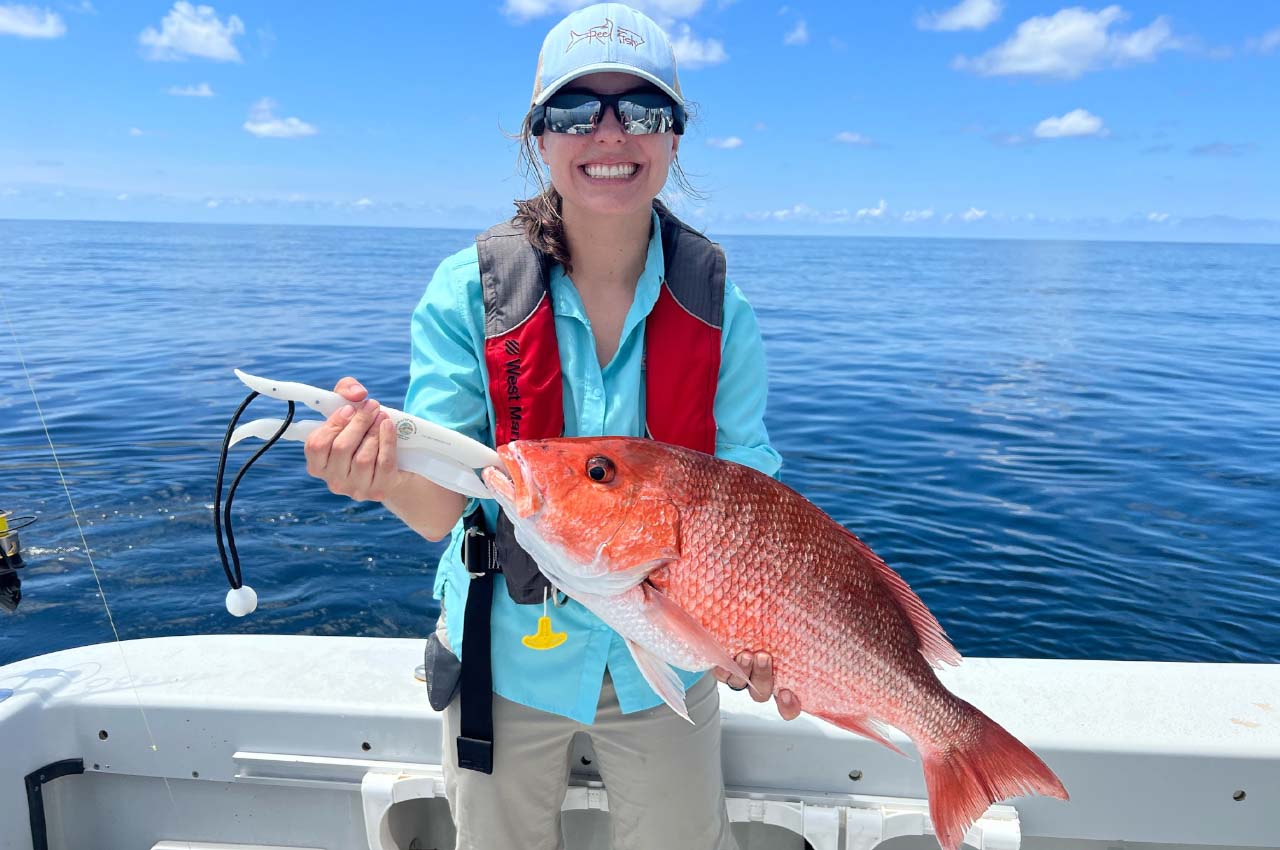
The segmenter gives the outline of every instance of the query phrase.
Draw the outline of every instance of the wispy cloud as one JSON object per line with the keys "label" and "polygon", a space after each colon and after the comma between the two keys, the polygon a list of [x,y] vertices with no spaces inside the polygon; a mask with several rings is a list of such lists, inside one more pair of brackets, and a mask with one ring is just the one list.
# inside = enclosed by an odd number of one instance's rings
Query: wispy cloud
{"label": "wispy cloud", "polygon": [[1266,54],[1271,52],[1280,47],[1280,26],[1268,31],[1258,38],[1251,38],[1246,41],[1246,49],[1255,52]]}
{"label": "wispy cloud", "polygon": [[1045,118],[1035,127],[1034,134],[1037,138],[1045,139],[1103,135],[1107,134],[1102,119],[1081,108],[1077,108],[1061,116]]}
{"label": "wispy cloud", "polygon": [[1238,157],[1252,152],[1257,147],[1252,143],[1230,143],[1219,141],[1195,146],[1188,151],[1193,155],[1200,156]]}
{"label": "wispy cloud", "polygon": [[139,36],[139,43],[145,48],[144,57],[156,61],[180,61],[192,56],[219,61],[242,61],[233,39],[245,32],[244,23],[235,15],[230,15],[224,22],[217,17],[216,10],[210,6],[194,6],[185,0],[178,0],[162,21],[160,30],[148,26]]}
{"label": "wispy cloud", "polygon": [[249,118],[242,126],[246,131],[258,137],[290,139],[314,135],[318,132],[316,127],[295,117],[281,118],[274,115],[274,110],[277,104],[269,98],[262,98],[251,107]]}
{"label": "wispy cloud", "polygon": [[784,37],[783,41],[784,45],[791,46],[799,46],[807,44],[809,40],[809,34],[806,21],[801,18],[796,24]]}
{"label": "wispy cloud", "polygon": [[907,223],[923,222],[931,220],[935,214],[933,208],[927,208],[922,210],[909,210],[902,214],[902,222]]}
{"label": "wispy cloud", "polygon": [[208,83],[203,82],[197,85],[179,86],[172,86],[167,91],[168,95],[186,97],[213,97],[214,93]]}
{"label": "wispy cloud", "polygon": [[924,30],[947,31],[972,30],[982,30],[998,19],[1002,12],[1003,6],[1000,0],[963,0],[955,6],[940,12],[921,13],[916,19],[917,27]]}
{"label": "wispy cloud", "polygon": [[374,202],[370,199],[366,197],[362,197],[353,203],[353,206],[360,209],[368,208],[373,206]]}
{"label": "wispy cloud", "polygon": [[60,37],[65,34],[66,28],[61,16],[52,11],[32,6],[5,4],[0,6],[0,35],[10,35],[31,39],[48,39]]}
{"label": "wispy cloud", "polygon": [[887,202],[882,198],[876,207],[859,209],[856,213],[855,220],[867,220],[865,219],[878,220],[884,218],[888,209]]}
{"label": "wispy cloud", "polygon": [[1147,214],[1147,221],[1153,223],[1166,223],[1170,218],[1169,213],[1152,211]]}
{"label": "wispy cloud", "polygon": [[844,144],[857,146],[870,147],[875,145],[874,140],[860,133],[852,131],[842,131],[834,136],[834,141]]}
{"label": "wispy cloud", "polygon": [[673,52],[678,66],[684,69],[695,69],[720,64],[727,61],[729,57],[722,43],[715,39],[700,40],[694,36],[689,26],[685,24],[680,27],[672,41]]}
{"label": "wispy cloud", "polygon": [[128,134],[132,137],[140,137],[146,135],[145,131],[141,129],[136,127],[131,127]]}
{"label": "wispy cloud", "polygon": [[1111,5],[1095,13],[1079,7],[1063,9],[1051,16],[1031,18],[1021,23],[1010,39],[976,58],[957,57],[952,66],[987,76],[1006,75],[1039,75],[1073,79],[1090,71],[1137,62],[1153,61],[1160,52],[1181,47],[1181,42],[1173,35],[1168,19],[1162,15],[1145,27],[1128,33],[1112,32],[1111,27],[1128,16],[1120,6]]}
{"label": "wispy cloud", "polygon": [[[503,6],[503,13],[516,20],[521,21],[552,14],[564,14],[590,4],[591,0],[506,0]],[[628,4],[653,18],[661,25],[666,25],[673,20],[690,17],[696,14],[703,6],[704,0],[629,0]]]}
{"label": "wispy cloud", "polygon": [[715,137],[707,139],[707,144],[712,147],[722,149],[735,149],[743,146],[743,140],[736,136],[731,136],[727,137]]}
{"label": "wispy cloud", "polygon": [[979,221],[987,217],[988,211],[980,209],[971,206],[968,210],[961,215],[962,220],[967,223]]}

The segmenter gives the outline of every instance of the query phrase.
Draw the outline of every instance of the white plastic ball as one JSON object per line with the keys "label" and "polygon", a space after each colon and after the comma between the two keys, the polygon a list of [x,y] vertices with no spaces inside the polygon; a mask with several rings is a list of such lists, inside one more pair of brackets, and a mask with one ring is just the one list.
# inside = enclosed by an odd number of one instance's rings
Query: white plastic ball
{"label": "white plastic ball", "polygon": [[240,589],[230,589],[226,597],[226,606],[229,613],[237,617],[243,617],[255,611],[257,603],[257,596],[255,590],[244,584]]}

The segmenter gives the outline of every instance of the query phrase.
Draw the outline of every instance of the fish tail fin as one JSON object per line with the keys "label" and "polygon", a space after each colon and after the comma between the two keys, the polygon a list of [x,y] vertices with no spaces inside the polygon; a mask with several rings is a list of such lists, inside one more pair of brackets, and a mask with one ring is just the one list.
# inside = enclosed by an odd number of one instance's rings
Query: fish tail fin
{"label": "fish tail fin", "polygon": [[959,850],[966,833],[991,804],[1016,796],[1036,794],[1067,800],[1068,793],[1053,771],[1027,747],[989,717],[965,703],[976,726],[975,734],[960,736],[960,742],[939,750],[921,749],[931,814],[937,839],[943,850]]}

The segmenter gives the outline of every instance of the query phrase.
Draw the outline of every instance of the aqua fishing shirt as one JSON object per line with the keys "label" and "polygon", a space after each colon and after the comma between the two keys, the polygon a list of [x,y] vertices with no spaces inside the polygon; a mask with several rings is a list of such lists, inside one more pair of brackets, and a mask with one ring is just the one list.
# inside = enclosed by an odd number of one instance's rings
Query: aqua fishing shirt
{"label": "aqua fishing shirt", "polygon": [[[574,600],[549,609],[553,631],[568,633],[564,643],[550,650],[529,649],[520,638],[534,634],[545,606],[515,604],[500,575],[496,578],[491,622],[493,689],[504,698],[586,723],[593,721],[606,667],[610,673],[624,714],[647,709],[662,703],[643,678],[619,634]],[[488,396],[484,348],[484,308],[476,248],[474,244],[441,262],[413,315],[411,375],[404,410],[492,446],[494,412]],[[655,216],[645,265],[624,323],[617,352],[605,367],[599,366],[593,333],[577,289],[559,264],[552,269],[550,288],[562,372],[565,436],[643,436],[642,363],[645,323],[659,296],[664,264],[659,225]],[[721,366],[713,413],[717,424],[716,455],[776,476],[782,461],[770,444],[764,422],[767,377],[762,341],[754,313],[739,289],[726,281]],[[439,563],[433,595],[443,603],[450,644],[461,658],[465,652],[463,616],[470,578],[461,561],[462,523],[457,524]],[[494,500],[481,500],[489,528],[495,527],[498,508]],[[703,674],[680,671],[686,688]]]}

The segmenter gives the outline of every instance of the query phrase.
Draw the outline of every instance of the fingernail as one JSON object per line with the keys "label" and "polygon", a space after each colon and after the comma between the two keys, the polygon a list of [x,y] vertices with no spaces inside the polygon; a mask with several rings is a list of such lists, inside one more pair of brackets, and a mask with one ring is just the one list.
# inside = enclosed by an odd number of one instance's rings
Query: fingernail
{"label": "fingernail", "polygon": [[755,660],[756,665],[767,669],[770,666],[771,662],[770,656],[764,653],[758,653]]}
{"label": "fingernail", "polygon": [[378,404],[375,400],[371,399],[367,399],[364,403],[363,408],[367,411],[372,411],[378,408]]}

